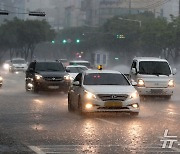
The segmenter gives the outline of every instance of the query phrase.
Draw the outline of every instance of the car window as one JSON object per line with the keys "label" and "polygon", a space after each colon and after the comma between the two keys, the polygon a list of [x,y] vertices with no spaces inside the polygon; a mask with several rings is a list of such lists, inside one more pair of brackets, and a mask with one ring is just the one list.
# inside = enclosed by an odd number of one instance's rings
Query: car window
{"label": "car window", "polygon": [[141,61],[139,64],[139,74],[143,74],[158,75],[170,75],[171,73],[170,67],[169,66],[167,62],[150,61],[149,61]]}
{"label": "car window", "polygon": [[65,71],[63,65],[61,63],[57,62],[39,62],[41,63],[36,63],[36,67],[35,70],[38,71],[50,71],[48,72],[55,71],[59,71],[64,72]]}
{"label": "car window", "polygon": [[82,84],[87,85],[129,85],[129,83],[125,77],[121,74],[105,73],[92,73],[90,74],[86,74],[84,77],[84,83]]}
{"label": "car window", "polygon": [[137,69],[136,65],[137,67],[137,62],[135,61],[134,60],[131,66],[131,70],[133,68]]}
{"label": "car window", "polygon": [[33,62],[31,63],[30,64],[28,68],[28,71],[36,69],[35,68],[35,63]]}
{"label": "car window", "polygon": [[86,62],[71,62],[68,64],[73,65],[81,65],[85,66],[89,68],[90,67],[90,63]]}
{"label": "car window", "polygon": [[71,74],[72,73],[79,73],[84,71],[88,69],[85,67],[67,67],[67,70],[69,70]]}
{"label": "car window", "polygon": [[82,81],[82,73],[79,73],[74,80],[75,81],[79,81],[81,85]]}
{"label": "car window", "polygon": [[12,60],[12,63],[15,64],[25,64],[27,62],[24,60]]}

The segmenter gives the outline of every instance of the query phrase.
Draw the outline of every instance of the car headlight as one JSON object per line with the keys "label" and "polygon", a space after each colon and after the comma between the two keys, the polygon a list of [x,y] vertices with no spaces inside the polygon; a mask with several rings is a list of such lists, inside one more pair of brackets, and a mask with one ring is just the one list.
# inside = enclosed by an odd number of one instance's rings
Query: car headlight
{"label": "car headlight", "polygon": [[42,75],[36,74],[35,73],[35,78],[38,80],[42,79]]}
{"label": "car headlight", "polygon": [[134,99],[139,97],[139,95],[137,91],[133,92],[130,96],[131,100],[133,98]]}
{"label": "car headlight", "polygon": [[139,79],[137,83],[137,86],[142,87],[144,87],[145,86],[145,82],[141,79]]}
{"label": "car headlight", "polygon": [[85,90],[84,93],[85,91],[85,98],[89,99],[96,98],[96,95],[92,94],[92,93]]}
{"label": "car headlight", "polygon": [[3,66],[4,70],[9,70],[10,65],[8,64],[4,64]]}
{"label": "car headlight", "polygon": [[70,75],[66,75],[65,74],[64,79],[70,81],[68,80],[72,80],[71,79]]}
{"label": "car headlight", "polygon": [[175,86],[174,81],[175,80],[169,80],[168,85],[170,87],[174,87]]}
{"label": "car headlight", "polygon": [[0,75],[0,81],[3,81],[3,79]]}

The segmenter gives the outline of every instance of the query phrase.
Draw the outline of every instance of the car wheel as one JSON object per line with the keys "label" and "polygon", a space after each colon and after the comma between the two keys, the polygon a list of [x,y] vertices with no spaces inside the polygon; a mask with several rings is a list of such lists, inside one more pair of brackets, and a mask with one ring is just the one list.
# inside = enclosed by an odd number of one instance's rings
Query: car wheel
{"label": "car wheel", "polygon": [[70,95],[68,93],[68,110],[69,112],[73,112],[74,110],[72,106],[72,103]]}
{"label": "car wheel", "polygon": [[25,86],[26,92],[28,92],[29,91],[28,84],[26,81]]}
{"label": "car wheel", "polygon": [[166,95],[168,96],[164,96],[164,97],[166,100],[170,100],[172,96],[170,95]]}
{"label": "car wheel", "polygon": [[133,116],[138,116],[139,114],[139,112],[131,112],[130,115]]}
{"label": "car wheel", "polygon": [[83,111],[82,102],[80,97],[79,95],[78,104],[78,109],[80,114],[83,115],[84,115],[85,112]]}
{"label": "car wheel", "polygon": [[39,88],[38,87],[34,82],[32,90],[33,92],[34,93],[38,93],[39,92]]}
{"label": "car wheel", "polygon": [[2,86],[2,84],[0,84],[0,89]]}

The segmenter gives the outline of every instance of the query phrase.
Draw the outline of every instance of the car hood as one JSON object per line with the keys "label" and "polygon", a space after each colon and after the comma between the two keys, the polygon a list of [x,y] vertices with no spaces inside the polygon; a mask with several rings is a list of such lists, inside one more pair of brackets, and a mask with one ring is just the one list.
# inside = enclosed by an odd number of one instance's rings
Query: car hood
{"label": "car hood", "polygon": [[108,85],[95,85],[97,86],[87,85],[89,86],[84,86],[85,90],[86,90],[95,94],[129,94],[135,91],[136,91],[134,87],[130,85],[129,86],[127,85],[123,86],[115,85],[110,86]]}
{"label": "car hood", "polygon": [[65,72],[46,72],[42,71],[44,72],[36,72],[39,74],[43,76],[44,77],[63,77],[68,74]]}

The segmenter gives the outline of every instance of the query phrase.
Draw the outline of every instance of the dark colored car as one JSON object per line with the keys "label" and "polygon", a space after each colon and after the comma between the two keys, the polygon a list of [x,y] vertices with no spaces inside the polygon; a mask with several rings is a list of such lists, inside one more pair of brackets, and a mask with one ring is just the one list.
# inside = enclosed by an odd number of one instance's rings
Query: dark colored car
{"label": "dark colored car", "polygon": [[31,62],[26,72],[26,80],[25,87],[27,91],[29,91],[31,90],[36,93],[41,90],[57,90],[67,92],[69,88],[70,83],[69,76],[66,72],[61,62],[53,62],[55,61],[47,62],[38,62],[34,61],[36,62]]}

